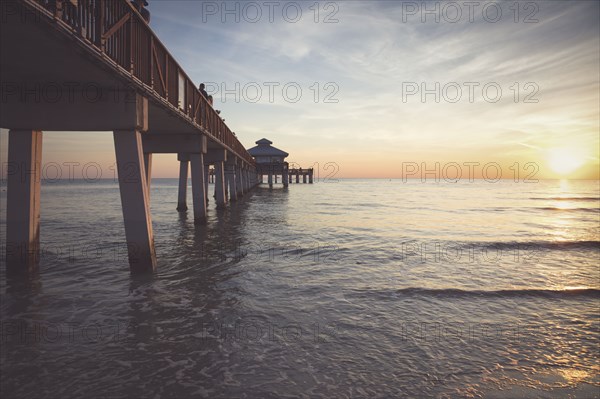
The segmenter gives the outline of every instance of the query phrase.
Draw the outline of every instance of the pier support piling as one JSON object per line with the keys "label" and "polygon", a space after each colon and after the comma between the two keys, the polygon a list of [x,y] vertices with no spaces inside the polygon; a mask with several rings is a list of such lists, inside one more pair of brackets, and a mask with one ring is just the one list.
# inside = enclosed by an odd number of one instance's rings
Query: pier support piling
{"label": "pier support piling", "polygon": [[187,154],[178,154],[178,158],[180,162],[179,183],[178,200],[177,211],[184,212],[188,210],[187,203],[187,192],[188,178],[189,162],[189,158]]}
{"label": "pier support piling", "polygon": [[242,167],[240,166],[236,166],[235,172],[236,176],[236,186],[238,198],[244,195],[245,191],[244,192],[243,182],[243,178]]}
{"label": "pier support piling", "polygon": [[194,223],[201,224],[205,223],[207,218],[205,174],[204,169],[205,168],[204,161],[204,154],[200,153],[190,153],[192,180],[192,193],[193,199]]}
{"label": "pier support piling", "polygon": [[225,164],[225,171],[226,183],[228,191],[230,201],[237,202],[237,194],[236,179],[235,168],[236,170],[235,160],[231,160]]}
{"label": "pier support piling", "polygon": [[146,177],[146,181],[148,193],[148,198],[150,201],[151,185],[151,181],[152,159],[152,153],[144,153],[144,161]]}
{"label": "pier support piling", "polygon": [[150,272],[156,270],[156,258],[149,205],[148,192],[142,144],[141,133],[138,129],[132,130],[117,130],[113,132],[121,199],[130,268],[131,272]]}
{"label": "pier support piling", "polygon": [[10,130],[8,147],[7,188],[7,235],[6,250],[7,274],[28,274],[37,268],[39,260],[41,169],[42,146],[42,132],[34,130]]}
{"label": "pier support piling", "polygon": [[225,189],[224,166],[224,161],[219,161],[215,163],[215,192],[217,208],[223,208],[226,206]]}
{"label": "pier support piling", "polygon": [[211,177],[209,169],[210,165],[205,163],[204,166],[204,177],[205,193],[205,197],[206,203],[208,206],[209,200],[209,178]]}
{"label": "pier support piling", "polygon": [[214,166],[214,172],[215,196],[217,208],[224,208],[227,200],[225,187],[224,164],[227,160],[227,151],[219,149],[210,149],[206,152],[204,163],[211,164]]}

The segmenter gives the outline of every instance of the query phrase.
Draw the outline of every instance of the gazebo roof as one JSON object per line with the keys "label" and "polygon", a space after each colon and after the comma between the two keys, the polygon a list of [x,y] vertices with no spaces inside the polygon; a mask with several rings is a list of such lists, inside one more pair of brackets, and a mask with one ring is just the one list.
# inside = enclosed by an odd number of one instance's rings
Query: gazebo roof
{"label": "gazebo roof", "polygon": [[254,157],[262,156],[285,157],[289,156],[289,154],[277,148],[271,146],[272,142],[264,137],[263,139],[256,141],[258,145],[248,150],[249,154]]}

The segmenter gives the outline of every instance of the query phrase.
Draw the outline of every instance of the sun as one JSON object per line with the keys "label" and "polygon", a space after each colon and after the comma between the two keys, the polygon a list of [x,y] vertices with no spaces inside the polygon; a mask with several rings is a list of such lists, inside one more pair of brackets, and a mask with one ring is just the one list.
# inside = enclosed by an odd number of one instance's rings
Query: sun
{"label": "sun", "polygon": [[580,168],[585,162],[582,152],[571,148],[554,148],[548,150],[546,155],[548,166],[556,173],[562,176],[566,175]]}

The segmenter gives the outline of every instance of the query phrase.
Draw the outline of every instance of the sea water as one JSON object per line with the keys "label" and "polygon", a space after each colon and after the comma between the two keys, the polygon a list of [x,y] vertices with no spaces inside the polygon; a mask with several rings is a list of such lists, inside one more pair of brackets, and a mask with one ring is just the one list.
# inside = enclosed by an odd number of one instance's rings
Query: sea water
{"label": "sea water", "polygon": [[[155,276],[130,276],[118,184],[113,180],[44,182],[42,188],[40,271],[27,280],[7,279],[3,262],[0,273],[1,313],[0,393],[2,397],[229,397],[369,397],[599,397],[600,217],[599,181],[540,181],[536,183],[465,181],[456,184],[397,180],[332,180],[272,188],[260,186],[224,210],[217,210],[211,195],[206,225],[194,225],[192,211],[177,213],[177,179],[153,179],[151,193],[151,207],[158,266]],[[2,187],[0,237],[4,246],[6,235],[6,185]]]}

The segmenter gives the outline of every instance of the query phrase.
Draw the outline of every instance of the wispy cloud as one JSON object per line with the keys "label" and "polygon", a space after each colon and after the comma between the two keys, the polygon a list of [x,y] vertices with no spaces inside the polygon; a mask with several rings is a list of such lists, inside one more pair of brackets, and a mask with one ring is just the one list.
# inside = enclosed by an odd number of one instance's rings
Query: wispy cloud
{"label": "wispy cloud", "polygon": [[[274,101],[269,101],[266,87],[256,104],[242,98],[238,104],[229,97],[224,104],[217,98],[217,106],[243,143],[249,145],[264,135],[289,152],[309,156],[331,153],[348,160],[369,158],[368,166],[375,170],[385,163],[376,154],[410,154],[414,159],[431,157],[431,153],[461,154],[467,157],[496,150],[496,155],[535,157],[544,148],[567,141],[590,149],[592,158],[598,159],[600,41],[598,27],[599,2],[585,1],[538,1],[533,23],[522,23],[527,14],[522,9],[516,22],[510,2],[499,2],[504,16],[497,23],[487,22],[478,8],[471,23],[465,13],[459,23],[421,21],[420,15],[405,16],[402,1],[336,2],[338,23],[323,23],[325,3],[320,3],[319,23],[314,23],[313,2],[301,2],[304,16],[296,23],[287,22],[281,15],[282,2],[272,24],[263,8],[263,18],[258,23],[234,22],[232,15],[222,24],[220,15],[207,16],[200,1],[152,1],[152,27],[193,80],[222,83],[229,89],[249,83],[279,82]],[[429,94],[422,103],[420,93],[403,102],[402,91],[405,82],[424,83],[429,89],[456,81],[463,89],[461,101],[453,103],[443,98],[438,102]],[[302,88],[302,99],[294,103],[282,99],[281,86],[294,81]],[[494,104],[483,97],[482,86],[491,82],[502,88],[501,98]],[[338,103],[324,103],[324,86],[330,81],[340,90],[334,96]],[[465,82],[477,82],[472,103]],[[525,103],[525,96],[533,94],[538,103]],[[313,86],[316,82],[320,91],[317,103]],[[418,3],[431,9],[436,2]]]}

